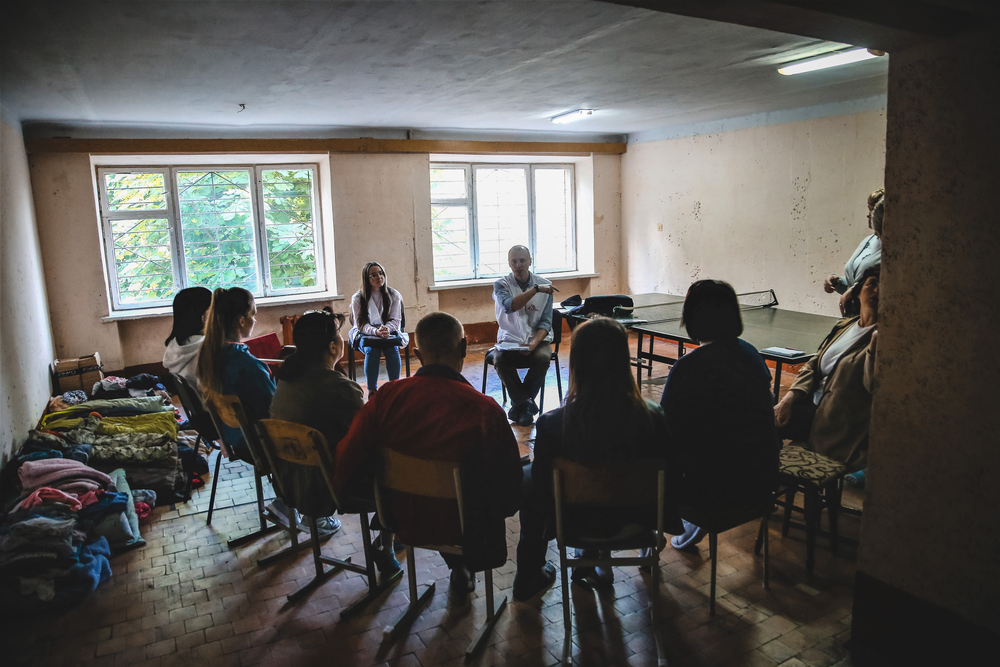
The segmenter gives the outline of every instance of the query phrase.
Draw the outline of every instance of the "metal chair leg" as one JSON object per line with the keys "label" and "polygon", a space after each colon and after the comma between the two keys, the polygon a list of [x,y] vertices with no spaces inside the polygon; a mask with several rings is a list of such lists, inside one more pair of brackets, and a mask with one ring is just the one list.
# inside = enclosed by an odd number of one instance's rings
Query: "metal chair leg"
{"label": "metal chair leg", "polygon": [[562,601],[564,616],[564,641],[562,663],[568,665],[572,664],[571,656],[572,640],[572,624],[570,604],[569,581],[567,563],[566,548],[564,544],[559,544],[560,558],[560,564]]}
{"label": "metal chair leg", "polygon": [[410,601],[405,610],[397,620],[383,629],[383,641],[392,638],[400,626],[408,626],[419,615],[423,607],[429,602],[435,591],[436,582],[430,581],[424,591],[418,598],[417,594],[416,573],[414,561],[414,547],[407,545],[407,575],[409,587]]}
{"label": "metal chair leg", "polygon": [[218,482],[221,465],[222,455],[222,450],[220,447],[216,461],[215,472],[213,477],[211,493],[206,525],[211,525],[212,517],[214,509],[214,503],[216,496]]}
{"label": "metal chair leg", "polygon": [[762,519],[761,526],[761,531],[763,535],[764,563],[764,588],[769,590],[769,542],[768,517],[766,514]]}
{"label": "metal chair leg", "polygon": [[498,607],[494,612],[494,593],[493,586],[492,569],[487,569],[485,575],[487,622],[479,629],[466,651],[466,657],[467,659],[476,653],[482,646],[486,638],[492,631],[501,613],[505,610],[507,602],[507,597],[505,596]]}
{"label": "metal chair leg", "polygon": [[651,589],[649,602],[651,629],[653,634],[656,647],[658,667],[667,667],[667,661],[664,644],[662,639],[657,620],[656,608],[659,600],[659,583],[660,571],[658,559],[659,559],[659,552],[653,548],[653,554],[656,559],[656,563],[651,563]]}
{"label": "metal chair leg", "polygon": [[561,381],[561,372],[559,360],[557,353],[553,358],[555,362],[556,372],[557,388],[560,402],[560,406],[563,399],[563,391]]}
{"label": "metal chair leg", "polygon": [[709,540],[711,563],[710,603],[710,615],[715,615],[716,578],[717,564],[717,548],[718,534],[713,532],[709,534]]}
{"label": "metal chair leg", "polygon": [[[378,597],[386,590],[394,586],[402,577],[403,573],[401,568],[393,574],[383,578],[380,584],[377,580],[377,576],[374,561],[374,546],[372,542],[369,521],[367,513],[360,513],[363,541],[363,547],[366,561],[365,572],[369,584],[368,591],[365,595],[342,610],[340,618],[349,618],[364,610],[366,606]],[[391,544],[384,548],[392,548]]]}

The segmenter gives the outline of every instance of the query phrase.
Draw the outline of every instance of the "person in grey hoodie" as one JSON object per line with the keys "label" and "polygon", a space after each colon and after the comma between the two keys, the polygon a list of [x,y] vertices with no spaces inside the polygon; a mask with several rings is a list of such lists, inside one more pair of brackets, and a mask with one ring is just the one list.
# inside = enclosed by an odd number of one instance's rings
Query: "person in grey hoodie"
{"label": "person in grey hoodie", "polygon": [[179,374],[189,381],[193,387],[198,385],[196,373],[199,350],[204,337],[203,332],[205,315],[211,302],[212,292],[205,287],[190,287],[177,292],[173,301],[173,327],[169,336],[165,342],[166,348],[163,358],[163,364],[169,372]]}

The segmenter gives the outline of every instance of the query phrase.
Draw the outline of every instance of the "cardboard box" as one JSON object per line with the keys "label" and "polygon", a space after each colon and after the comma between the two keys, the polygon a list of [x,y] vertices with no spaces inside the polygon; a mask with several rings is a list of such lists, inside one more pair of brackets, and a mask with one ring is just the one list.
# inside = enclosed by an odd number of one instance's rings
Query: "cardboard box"
{"label": "cardboard box", "polygon": [[57,385],[56,389],[58,393],[63,393],[69,391],[78,390],[83,388],[82,379],[79,372],[79,358],[71,359],[58,359],[54,360],[54,368]]}
{"label": "cardboard box", "polygon": [[92,395],[94,385],[104,379],[104,375],[101,369],[102,365],[99,353],[96,352],[91,355],[79,359],[80,374],[83,391],[89,395]]}
{"label": "cardboard box", "polygon": [[90,396],[94,384],[101,381],[104,377],[99,352],[84,357],[68,359],[56,359],[53,364],[57,383],[57,390],[60,394],[69,391],[82,390]]}

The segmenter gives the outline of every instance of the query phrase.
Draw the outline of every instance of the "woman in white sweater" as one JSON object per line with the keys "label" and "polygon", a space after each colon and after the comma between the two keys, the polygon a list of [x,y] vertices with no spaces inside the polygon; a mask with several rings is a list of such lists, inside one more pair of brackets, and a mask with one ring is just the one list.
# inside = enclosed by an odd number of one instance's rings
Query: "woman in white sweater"
{"label": "woman in white sweater", "polygon": [[205,316],[212,299],[212,292],[205,287],[193,287],[182,290],[176,294],[173,303],[173,325],[170,335],[165,342],[166,348],[163,358],[163,364],[169,372],[181,375],[193,386],[197,386],[196,370],[201,343],[204,338],[203,332]]}
{"label": "woman in white sweater", "polygon": [[353,295],[351,305],[352,328],[348,334],[352,349],[360,349],[365,355],[364,367],[369,397],[376,391],[381,357],[385,356],[387,373],[390,381],[397,380],[400,374],[401,362],[399,348],[408,345],[408,335],[403,331],[402,318],[403,301],[398,291],[388,286],[385,270],[379,262],[368,262],[362,270],[362,288]]}

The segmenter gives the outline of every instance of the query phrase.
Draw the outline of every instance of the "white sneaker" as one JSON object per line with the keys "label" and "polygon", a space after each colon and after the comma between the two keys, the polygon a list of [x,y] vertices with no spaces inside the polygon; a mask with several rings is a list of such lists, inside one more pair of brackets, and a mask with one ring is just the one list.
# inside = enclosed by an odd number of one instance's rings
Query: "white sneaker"
{"label": "white sneaker", "polygon": [[289,526],[289,516],[291,513],[294,517],[293,510],[286,505],[284,501],[276,497],[274,501],[265,507],[266,512],[272,514],[277,519],[283,523],[286,527]]}
{"label": "white sneaker", "polygon": [[[340,530],[340,520],[331,516],[320,516],[316,521],[316,529],[319,533],[320,539],[329,537]],[[299,528],[304,532],[309,533],[309,524],[306,520],[306,516],[302,514],[299,524]]]}

